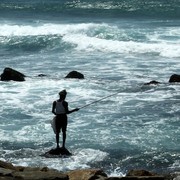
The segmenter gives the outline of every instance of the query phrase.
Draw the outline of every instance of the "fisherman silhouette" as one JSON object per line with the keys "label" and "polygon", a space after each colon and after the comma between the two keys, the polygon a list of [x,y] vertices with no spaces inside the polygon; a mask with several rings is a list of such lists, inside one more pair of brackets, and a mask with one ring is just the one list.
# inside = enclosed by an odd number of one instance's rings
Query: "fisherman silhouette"
{"label": "fisherman silhouette", "polygon": [[62,129],[63,140],[62,147],[63,148],[65,149],[66,135],[67,125],[68,121],[67,114],[69,114],[79,110],[79,108],[74,108],[76,109],[70,110],[68,108],[68,103],[69,102],[65,101],[67,93],[66,90],[63,90],[59,92],[59,99],[53,102],[52,109],[52,113],[56,115],[55,123],[56,129],[56,137],[57,149],[60,148],[59,145],[59,135]]}

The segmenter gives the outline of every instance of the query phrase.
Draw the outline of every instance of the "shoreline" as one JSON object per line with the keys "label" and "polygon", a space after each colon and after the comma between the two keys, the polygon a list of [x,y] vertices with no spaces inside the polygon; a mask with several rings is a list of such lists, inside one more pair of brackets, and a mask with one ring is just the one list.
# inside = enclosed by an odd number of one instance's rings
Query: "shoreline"
{"label": "shoreline", "polygon": [[180,180],[180,172],[176,172],[167,174],[159,174],[147,171],[142,169],[137,169],[131,170],[125,175],[127,176],[119,177],[108,177],[108,176],[103,170],[99,169],[82,169],[69,171],[65,172],[61,172],[57,170],[53,169],[49,169],[48,167],[32,167],[18,166],[14,166],[12,163],[3,161],[0,160],[0,180],[127,180],[176,180]]}

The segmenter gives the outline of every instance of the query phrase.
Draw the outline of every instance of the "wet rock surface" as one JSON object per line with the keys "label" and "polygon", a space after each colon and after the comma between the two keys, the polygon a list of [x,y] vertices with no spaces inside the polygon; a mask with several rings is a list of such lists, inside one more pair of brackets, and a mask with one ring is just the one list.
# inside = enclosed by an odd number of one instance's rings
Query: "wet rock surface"
{"label": "wet rock surface", "polygon": [[155,173],[144,170],[139,170],[137,169],[129,171],[125,177],[108,177],[107,174],[100,169],[86,169],[74,170],[66,172],[60,172],[56,170],[45,167],[39,168],[41,167],[32,167],[14,166],[10,163],[4,162],[5,161],[0,161],[0,180],[180,180],[180,172],[176,172],[171,174],[165,175],[159,175]]}

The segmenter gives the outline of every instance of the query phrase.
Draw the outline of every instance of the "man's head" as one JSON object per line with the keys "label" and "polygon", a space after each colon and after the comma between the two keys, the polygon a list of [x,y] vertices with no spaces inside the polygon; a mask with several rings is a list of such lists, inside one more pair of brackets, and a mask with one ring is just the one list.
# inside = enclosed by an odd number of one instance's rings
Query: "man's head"
{"label": "man's head", "polygon": [[59,94],[60,98],[65,99],[67,94],[66,90],[63,90],[59,92]]}

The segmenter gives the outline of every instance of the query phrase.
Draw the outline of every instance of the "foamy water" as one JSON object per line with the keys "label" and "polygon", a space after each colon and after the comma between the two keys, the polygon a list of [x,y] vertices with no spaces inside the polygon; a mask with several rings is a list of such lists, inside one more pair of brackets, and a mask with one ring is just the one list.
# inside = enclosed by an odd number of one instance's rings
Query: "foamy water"
{"label": "foamy water", "polygon": [[[60,25],[56,24],[45,24],[33,26],[25,25],[6,25],[2,24],[0,28],[0,35],[3,43],[9,43],[9,39],[13,37],[21,37],[46,36],[51,35],[50,40],[56,39],[58,35],[65,43],[75,44],[77,50],[84,51],[97,51],[113,53],[122,53],[129,54],[133,53],[142,54],[149,53],[158,54],[163,57],[172,57],[176,58],[180,57],[180,53],[179,46],[180,41],[178,37],[180,36],[180,29],[176,28],[172,29],[171,27],[165,29],[163,28],[157,28],[153,33],[151,27],[146,27],[139,30],[131,26],[132,29],[122,29],[120,24],[117,26],[113,26],[106,24],[100,24],[94,23],[86,24],[81,24]],[[134,34],[142,38],[143,42],[134,41],[135,39],[133,38]],[[145,38],[146,44],[144,41]],[[133,34],[131,38],[132,32]],[[21,42],[21,40],[18,41]]]}
{"label": "foamy water", "polygon": [[[124,18],[99,17],[94,19],[87,15],[86,19],[80,18],[75,19],[67,17],[63,19],[28,19],[18,20],[0,19],[0,47],[1,73],[5,67],[11,67],[27,75],[25,82],[0,82],[1,103],[0,114],[0,145],[1,160],[11,161],[14,165],[35,166],[46,166],[63,171],[82,168],[101,168],[110,175],[123,176],[129,169],[140,168],[158,172],[174,171],[179,170],[180,131],[179,127],[180,103],[180,87],[178,83],[168,84],[169,79],[172,74],[179,74],[179,59],[180,55],[179,44],[180,29],[178,19],[172,19],[148,18],[144,19]],[[42,157],[41,155],[52,148],[56,148],[55,137],[49,121],[54,117],[51,112],[52,102],[58,98],[58,92],[64,88],[68,93],[67,98],[70,108],[82,107],[97,100],[103,99],[68,116],[67,147],[74,155],[69,158],[55,159]],[[81,80],[64,78],[72,69],[84,73],[85,79]],[[107,4],[99,5],[90,3],[89,9],[94,7],[112,9],[117,6],[113,4],[111,8]],[[75,4],[65,4],[75,8],[86,8],[86,4],[79,3]],[[147,86],[143,84],[153,80],[158,81],[162,84]],[[38,74],[45,74],[45,77],[38,77]]]}

